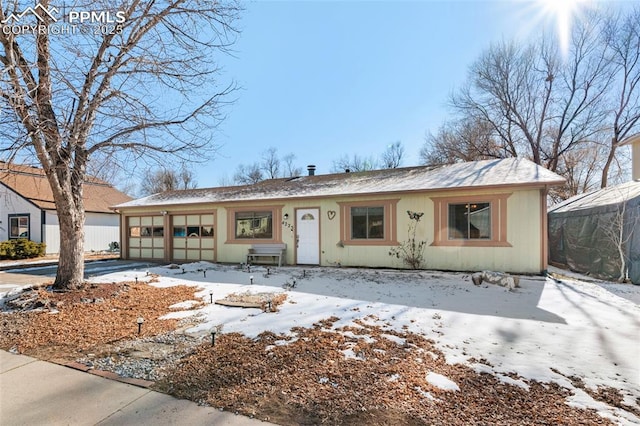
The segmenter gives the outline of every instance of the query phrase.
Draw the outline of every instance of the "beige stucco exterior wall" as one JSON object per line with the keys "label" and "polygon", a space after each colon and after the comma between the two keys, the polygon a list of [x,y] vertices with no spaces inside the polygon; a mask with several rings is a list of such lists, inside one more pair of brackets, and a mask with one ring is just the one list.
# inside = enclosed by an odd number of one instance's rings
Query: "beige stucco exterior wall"
{"label": "beige stucco exterior wall", "polygon": [[[418,225],[417,240],[426,239],[428,243],[425,252],[425,268],[449,270],[492,270],[516,272],[538,273],[545,268],[542,252],[543,227],[541,216],[547,214],[543,209],[540,189],[514,189],[475,191],[452,191],[433,193],[420,193],[383,195],[362,197],[338,197],[327,199],[287,200],[241,203],[180,206],[154,207],[127,209],[126,214],[158,214],[159,210],[167,211],[169,216],[173,211],[186,212],[216,211],[216,261],[226,263],[239,263],[245,261],[247,251],[253,242],[230,242],[227,223],[233,212],[227,209],[249,207],[258,209],[262,206],[279,206],[278,217],[274,217],[274,228],[281,226],[280,241],[287,244],[286,264],[296,264],[295,237],[294,232],[296,209],[305,208],[320,208],[320,261],[322,266],[361,266],[403,268],[402,261],[389,255],[390,245],[349,245],[341,242],[341,202],[395,200],[397,219],[396,229],[398,242],[406,240],[410,221],[406,210],[425,213]],[[508,247],[462,247],[434,246],[434,204],[432,197],[456,197],[468,195],[477,195],[480,202],[484,196],[493,195],[497,193],[507,194],[506,225]],[[288,213],[288,221],[282,218]],[[165,234],[171,233],[167,227]]]}

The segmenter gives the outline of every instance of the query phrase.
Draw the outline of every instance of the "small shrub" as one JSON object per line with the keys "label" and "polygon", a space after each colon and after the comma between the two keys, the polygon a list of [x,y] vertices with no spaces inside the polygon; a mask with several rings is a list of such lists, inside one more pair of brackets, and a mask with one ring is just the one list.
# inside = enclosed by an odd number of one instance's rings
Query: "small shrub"
{"label": "small shrub", "polygon": [[402,260],[404,264],[413,269],[420,269],[424,261],[424,251],[427,241],[422,240],[416,241],[416,231],[417,225],[424,213],[418,212],[406,211],[411,221],[408,227],[408,237],[406,241],[401,242],[399,246],[391,248],[389,255]]}
{"label": "small shrub", "polygon": [[9,259],[16,260],[44,256],[46,249],[46,244],[34,242],[26,239],[14,239],[6,241],[0,242],[0,259]]}

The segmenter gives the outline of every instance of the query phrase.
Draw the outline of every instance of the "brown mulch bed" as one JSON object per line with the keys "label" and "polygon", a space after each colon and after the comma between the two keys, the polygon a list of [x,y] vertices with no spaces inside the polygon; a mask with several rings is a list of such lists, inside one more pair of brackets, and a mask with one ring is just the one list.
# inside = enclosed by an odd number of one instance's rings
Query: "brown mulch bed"
{"label": "brown mulch bed", "polygon": [[[37,293],[37,301],[30,302],[33,308],[21,312],[1,313],[0,320],[3,331],[0,335],[0,348],[14,351],[47,360],[56,361],[72,360],[81,354],[98,350],[103,345],[117,341],[160,334],[176,329],[177,320],[162,320],[158,318],[172,311],[169,306],[187,300],[194,300],[194,287],[180,286],[165,288],[158,288],[142,283],[120,283],[92,285],[83,290],[68,292],[50,292],[41,287],[24,294],[23,301],[33,299],[33,293]],[[139,335],[137,321],[140,316],[144,321]]]}
{"label": "brown mulch bed", "polygon": [[[219,334],[214,347],[210,342],[195,345],[192,351],[164,370],[164,377],[156,383],[156,389],[183,398],[284,425],[304,424],[433,425],[557,425],[603,425],[612,423],[590,410],[580,410],[565,404],[570,391],[553,384],[528,381],[529,390],[500,382],[494,375],[477,373],[464,365],[449,365],[431,340],[409,332],[393,332],[361,322],[356,326],[331,329],[337,318],[329,318],[311,328],[294,328],[291,336],[281,336],[266,332],[254,340],[237,333]],[[37,289],[40,310],[0,313],[0,348],[15,351],[47,360],[77,360],[89,353],[104,353],[117,342],[131,342],[176,330],[178,320],[159,320],[175,303],[194,299],[194,287],[181,286],[162,288],[130,282],[126,283],[94,285],[80,291],[59,294]],[[460,391],[446,391],[427,383],[426,376],[430,371],[444,375],[460,387]],[[139,316],[145,319],[139,336],[136,321]],[[606,399],[614,399],[607,392]]]}

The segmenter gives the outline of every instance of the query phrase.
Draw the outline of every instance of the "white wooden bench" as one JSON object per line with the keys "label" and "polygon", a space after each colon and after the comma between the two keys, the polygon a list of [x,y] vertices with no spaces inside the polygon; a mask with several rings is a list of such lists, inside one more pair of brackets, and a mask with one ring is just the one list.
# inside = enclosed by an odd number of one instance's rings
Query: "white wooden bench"
{"label": "white wooden bench", "polygon": [[274,261],[277,256],[278,260],[278,266],[281,266],[284,255],[285,254],[287,245],[284,243],[277,244],[256,244],[252,245],[248,252],[247,257],[247,263],[250,263],[250,260],[255,260],[261,257],[272,257]]}

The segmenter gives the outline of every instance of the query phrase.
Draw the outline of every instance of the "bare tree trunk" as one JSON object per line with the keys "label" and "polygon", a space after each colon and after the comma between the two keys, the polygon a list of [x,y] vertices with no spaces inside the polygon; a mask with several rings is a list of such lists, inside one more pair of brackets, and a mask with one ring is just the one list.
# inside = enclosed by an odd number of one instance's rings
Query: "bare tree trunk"
{"label": "bare tree trunk", "polygon": [[59,215],[60,239],[60,253],[56,278],[54,284],[54,288],[61,289],[74,289],[81,288],[84,283],[84,261],[83,257],[84,245],[84,212],[70,209],[69,214],[65,214]]}
{"label": "bare tree trunk", "polygon": [[601,188],[607,187],[608,183],[608,179],[609,171],[614,159],[617,146],[617,138],[614,136],[611,141],[609,153],[606,161],[603,167],[601,182]]}
{"label": "bare tree trunk", "polygon": [[[67,163],[62,171],[58,173],[54,170],[48,170],[50,180],[61,183],[57,185],[51,185],[56,205],[60,236],[60,247],[58,267],[54,284],[54,288],[63,290],[78,289],[84,285],[84,232],[85,214],[83,185],[78,176],[78,172],[70,172],[71,166]],[[85,170],[82,163],[82,155],[76,155],[75,169]]]}
{"label": "bare tree trunk", "polygon": [[625,221],[626,204],[626,200],[623,200],[621,211],[619,211],[618,218],[616,221],[618,226],[617,233],[618,231],[617,239],[618,243],[617,246],[618,254],[620,258],[620,273],[618,279],[619,282],[624,282],[626,275],[626,268],[627,270],[624,248],[626,240],[624,235]]}

